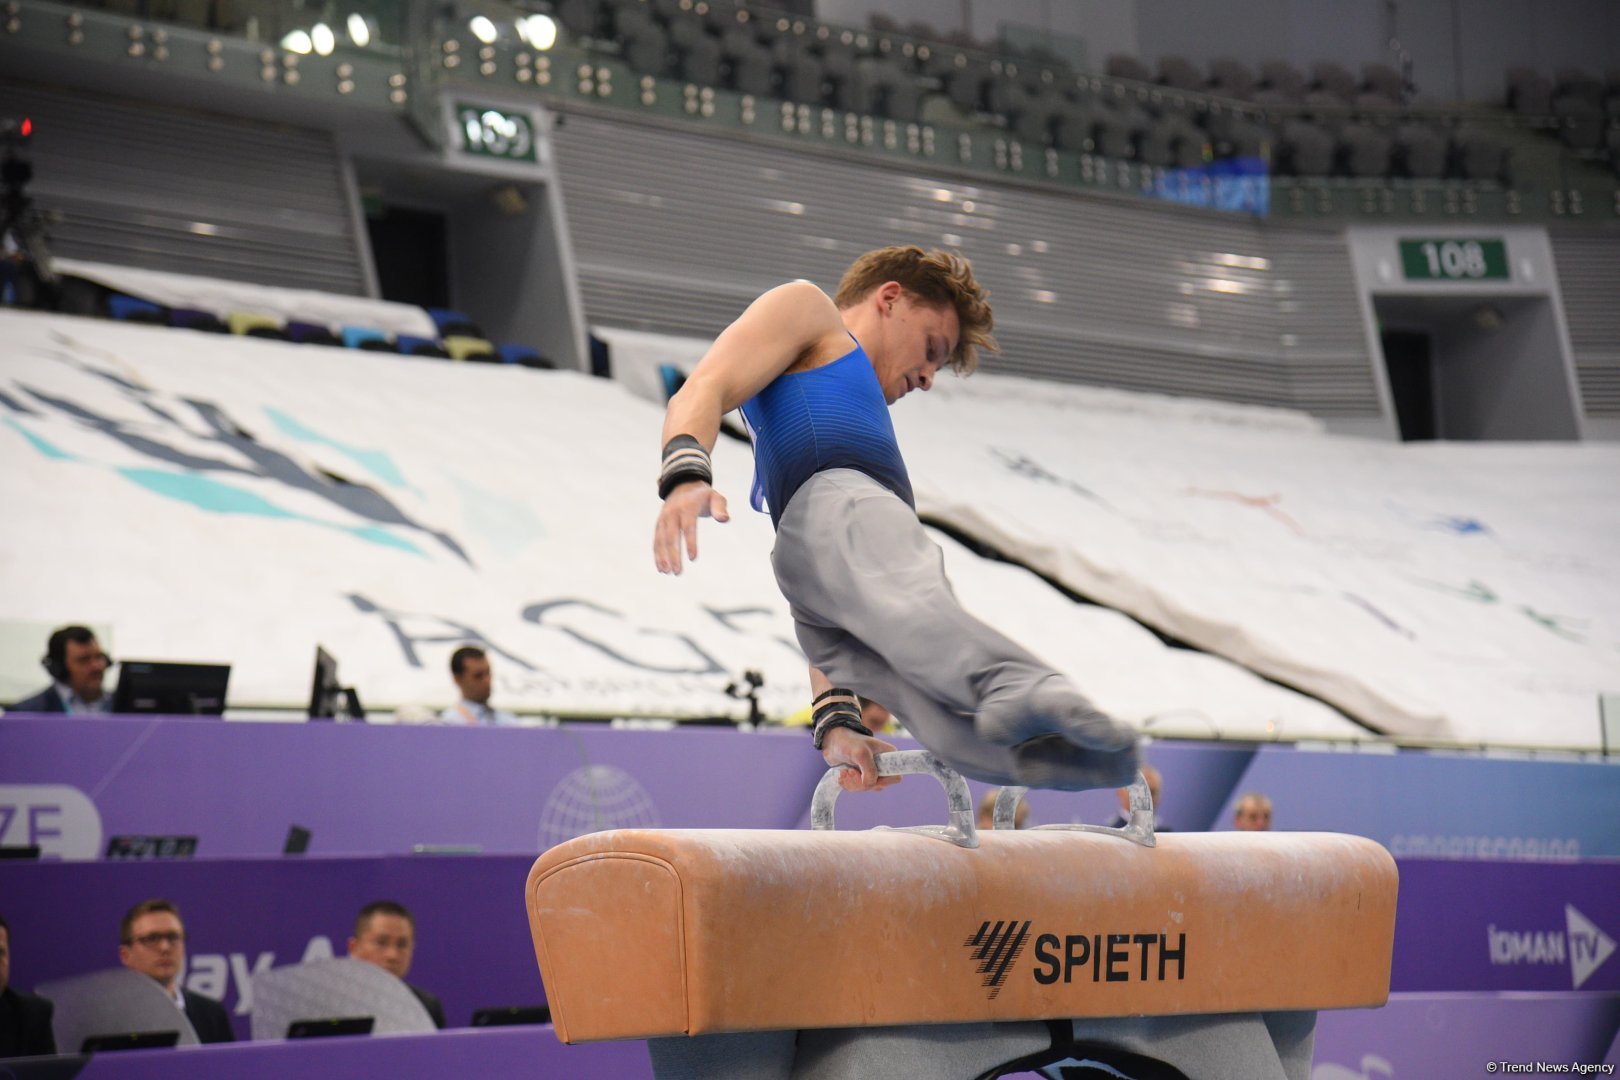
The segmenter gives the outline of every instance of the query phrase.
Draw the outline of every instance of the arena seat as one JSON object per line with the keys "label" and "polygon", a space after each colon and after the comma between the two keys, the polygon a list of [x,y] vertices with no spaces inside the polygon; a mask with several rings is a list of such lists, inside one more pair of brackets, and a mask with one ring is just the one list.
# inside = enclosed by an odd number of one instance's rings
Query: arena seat
{"label": "arena seat", "polygon": [[1302,100],[1306,87],[1306,77],[1291,63],[1285,60],[1273,59],[1260,62],[1260,87],[1286,95],[1287,99],[1296,102]]}
{"label": "arena seat", "polygon": [[199,309],[182,307],[169,309],[170,326],[212,333],[229,333],[229,329],[224,322],[211,312]]}
{"label": "arena seat", "polygon": [[1563,67],[1554,72],[1554,98],[1574,97],[1582,100],[1593,106],[1601,106],[1605,92],[1604,80],[1582,69],[1571,67]]}
{"label": "arena seat", "polygon": [[1195,65],[1187,58],[1177,55],[1168,55],[1160,58],[1158,69],[1158,82],[1170,88],[1186,91],[1196,91],[1204,85],[1204,77]]}
{"label": "arena seat", "polygon": [[1142,135],[1139,148],[1141,160],[1146,164],[1180,168],[1187,168],[1203,163],[1206,137],[1204,132],[1182,119],[1171,117],[1152,122]]}
{"label": "arena seat", "polygon": [[762,97],[769,96],[772,91],[772,64],[769,52],[748,34],[732,36],[729,41],[722,39],[722,51],[725,56],[732,87],[741,93]]}
{"label": "arena seat", "polygon": [[945,93],[923,93],[917,113],[917,121],[926,124],[941,124],[959,126],[964,126],[974,122],[973,115],[958,107]]}
{"label": "arena seat", "polygon": [[1221,143],[1220,157],[1263,157],[1271,145],[1276,141],[1274,133],[1268,128],[1248,120],[1236,119],[1227,125]]}
{"label": "arena seat", "polygon": [[115,292],[106,296],[105,305],[108,315],[115,320],[138,323],[163,324],[169,321],[164,309],[159,305],[147,300]]}
{"label": "arena seat", "polygon": [[1045,146],[1053,143],[1053,124],[1067,104],[1060,95],[1053,93],[1027,98],[1019,108],[1008,114],[1009,124],[1015,134],[1023,140]]}
{"label": "arena seat", "polygon": [[1148,122],[1146,115],[1132,108],[1107,107],[1099,111],[1095,136],[1097,152],[1107,157],[1127,160],[1134,159],[1137,153],[1137,139]]}
{"label": "arena seat", "polygon": [[1095,148],[1094,131],[1098,121],[1097,113],[1085,105],[1071,102],[1054,120],[1054,143],[1058,149],[1087,154]]}
{"label": "arena seat", "polygon": [[1378,177],[1388,174],[1391,158],[1392,140],[1384,129],[1366,122],[1355,122],[1346,126],[1341,133],[1337,150],[1340,164],[1348,175],[1358,177]]}
{"label": "arena seat", "polygon": [[257,312],[239,311],[227,312],[225,320],[231,333],[243,336],[266,338],[276,340],[287,340],[283,324],[274,317]]}
{"label": "arena seat", "polygon": [[1359,89],[1358,81],[1349,71],[1339,64],[1329,61],[1320,61],[1312,65],[1311,74],[1311,86],[1317,90],[1328,93],[1342,103],[1348,103]]}
{"label": "arena seat", "polygon": [[343,344],[342,339],[326,324],[294,320],[286,323],[285,330],[287,340],[300,344],[327,346],[339,346]]}
{"label": "arena seat", "polygon": [[1360,92],[1356,95],[1352,103],[1357,109],[1394,109],[1399,107],[1400,103],[1398,97],[1392,96],[1380,91],[1369,89]]}
{"label": "arena seat", "polygon": [[1507,150],[1497,140],[1493,133],[1476,125],[1462,125],[1454,132],[1452,142],[1455,167],[1461,178],[1473,180],[1498,180],[1503,176],[1507,161]]}
{"label": "arena seat", "polygon": [[1254,92],[1257,80],[1249,68],[1241,62],[1231,58],[1218,58],[1210,62],[1209,68],[1210,74],[1208,84],[1212,92],[1231,98],[1248,99]]}
{"label": "arena seat", "polygon": [[639,73],[659,77],[668,76],[674,72],[674,52],[668,37],[662,29],[650,22],[639,26],[628,35],[622,38],[623,55],[630,67]]}
{"label": "arena seat", "polygon": [[432,307],[425,309],[438,331],[440,337],[456,334],[478,337],[483,337],[481,329],[469,316],[462,312],[454,309]]}
{"label": "arena seat", "polygon": [[650,8],[641,0],[604,0],[604,10],[611,25],[613,36],[622,43],[647,28],[655,25]]}
{"label": "arena seat", "polygon": [[821,65],[817,59],[806,53],[796,51],[785,61],[779,63],[776,69],[780,87],[779,96],[795,103],[822,104],[824,79]]}
{"label": "arena seat", "polygon": [[555,364],[541,355],[538,351],[529,346],[515,343],[503,343],[495,350],[501,362],[539,369],[555,370]]}
{"label": "arena seat", "polygon": [[408,355],[449,359],[451,354],[440,340],[409,335],[398,335],[395,340],[395,346],[398,352],[404,355]]}
{"label": "arena seat", "polygon": [[693,12],[676,9],[672,12],[665,14],[664,27],[671,45],[677,52],[683,52],[697,42],[711,37],[702,19]]}
{"label": "arena seat", "polygon": [[1603,146],[1605,123],[1605,117],[1600,107],[1584,96],[1570,95],[1559,97],[1554,103],[1553,110],[1560,122],[1559,135],[1565,145],[1576,150],[1592,150]]}
{"label": "arena seat", "polygon": [[1379,63],[1367,63],[1362,66],[1362,80],[1365,90],[1379,95],[1397,105],[1403,98],[1406,90],[1405,81],[1400,72],[1385,64]]}
{"label": "arena seat", "polygon": [[399,351],[388,336],[380,330],[365,327],[345,326],[341,330],[341,339],[344,347],[368,351],[393,352]]}
{"label": "arena seat", "polygon": [[1112,54],[1107,57],[1105,70],[1107,75],[1117,78],[1149,83],[1154,82],[1154,73],[1140,59],[1127,54]]}
{"label": "arena seat", "polygon": [[1552,83],[1533,69],[1517,67],[1507,70],[1507,105],[1514,111],[1523,115],[1542,115],[1550,112],[1552,104]]}
{"label": "arena seat", "polygon": [[600,5],[594,0],[559,0],[554,9],[559,21],[570,34],[581,37],[593,37],[599,33]]}
{"label": "arena seat", "polygon": [[1280,133],[1278,165],[1282,174],[1298,176],[1326,176],[1333,165],[1334,140],[1324,129],[1307,121],[1295,119],[1284,124]]}
{"label": "arena seat", "polygon": [[1271,87],[1255,91],[1252,95],[1250,100],[1256,105],[1268,108],[1285,108],[1294,106],[1303,102],[1305,95],[1303,90],[1291,91]]}
{"label": "arena seat", "polygon": [[988,111],[1006,117],[1018,114],[1028,107],[1030,99],[1029,93],[1018,81],[1004,76],[992,77],[986,88],[985,97],[985,104]]}
{"label": "arena seat", "polygon": [[500,358],[494,344],[487,340],[477,337],[458,335],[449,335],[443,341],[443,347],[452,359],[460,361],[499,362]]}
{"label": "arena seat", "polygon": [[1438,179],[1445,175],[1447,160],[1447,145],[1444,136],[1433,126],[1418,122],[1409,122],[1398,128],[1395,135],[1395,157],[1397,170],[1407,177],[1419,179]]}
{"label": "arena seat", "polygon": [[722,72],[722,54],[719,42],[707,33],[693,39],[685,47],[677,46],[679,75],[684,81],[704,86],[716,86],[720,84]]}

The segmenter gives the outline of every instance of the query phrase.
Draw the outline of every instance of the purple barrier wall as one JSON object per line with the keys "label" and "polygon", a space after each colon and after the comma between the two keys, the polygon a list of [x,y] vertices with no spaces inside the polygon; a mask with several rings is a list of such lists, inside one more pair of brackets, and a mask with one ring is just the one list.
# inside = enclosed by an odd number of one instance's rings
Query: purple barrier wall
{"label": "purple barrier wall", "polygon": [[122,913],[140,900],[162,896],[180,906],[188,937],[187,987],[224,1001],[240,1039],[248,1036],[251,972],[325,955],[344,955],[357,909],[375,899],[395,899],[413,910],[418,940],[409,980],[440,996],[451,1026],[467,1025],[475,1008],[544,1003],[545,997],[527,924],[523,891],[532,856],[509,856],[288,857],[267,859],[128,862],[0,863],[0,908],[11,927],[13,982],[22,987],[117,965],[117,932]]}
{"label": "purple barrier wall", "polygon": [[1620,761],[1557,761],[1490,758],[1443,753],[1308,752],[1269,746],[1260,749],[1219,813],[1217,828],[1229,828],[1235,797],[1251,789],[1268,793],[1274,804],[1275,829],[1352,832],[1379,841],[1398,858],[1548,859],[1620,857]]}
{"label": "purple barrier wall", "polygon": [[[451,1023],[465,1024],[474,1008],[544,1001],[524,912],[522,891],[532,856],[303,857],[193,861],[0,863],[0,898],[13,931],[14,981],[27,986],[116,964],[116,926],[124,910],[141,899],[163,895],[180,904],[189,930],[189,988],[225,1000],[244,1037],[251,1000],[243,994],[249,972],[328,954],[343,955],[354,911],[374,898],[398,899],[416,913],[419,943],[410,979],[442,996]],[[1589,994],[1619,993],[1620,862],[1605,859],[1566,864],[1403,860],[1392,978],[1393,991],[1579,991]],[[931,813],[944,806],[936,787],[913,778],[914,798]]]}
{"label": "purple barrier wall", "polygon": [[256,723],[136,718],[0,719],[0,843],[40,842],[48,856],[99,856],[103,837],[117,834],[198,835],[200,857],[279,854],[290,823],[312,830],[311,852],[330,854],[406,853],[416,844],[478,844],[487,852],[537,852],[582,832],[615,825],[782,828],[794,826],[825,766],[802,732],[741,733],[722,730],[631,731],[592,726],[528,729]]}
{"label": "purple barrier wall", "polygon": [[[311,852],[337,854],[403,853],[417,844],[478,844],[486,852],[537,852],[583,831],[612,826],[791,828],[807,826],[810,796],[825,767],[803,731],[615,730],[589,725],[526,729],[255,723],[121,717],[28,719],[0,718],[0,843],[41,843],[47,857],[96,858],[112,834],[198,835],[200,857],[276,854],[294,822],[312,830]],[[1181,829],[1206,828],[1253,755],[1251,747],[1157,744],[1148,755],[1165,775],[1162,819]],[[839,803],[840,819],[852,827],[944,821],[944,801],[933,781],[912,778],[878,796],[850,796]],[[1108,821],[1119,808],[1113,792],[1040,792],[1029,795],[1036,822]],[[975,798],[989,788],[974,782]]]}
{"label": "purple barrier wall", "polygon": [[547,1028],[471,1029],[428,1035],[391,1035],[362,1038],[336,1038],[109,1053],[93,1056],[79,1076],[84,1080],[282,1080],[292,1077],[319,1077],[323,1080],[440,1080],[444,1078],[478,1078],[482,1080],[535,1080],[539,1078],[611,1078],[615,1080],[650,1080],[652,1073],[644,1041],[566,1046]]}
{"label": "purple barrier wall", "polygon": [[[1569,1066],[1609,1065],[1608,1076],[1620,1062],[1610,1048],[1620,1021],[1620,995],[1533,994],[1529,995],[1463,994],[1398,994],[1382,1009],[1321,1013],[1318,1022],[1311,1080],[1446,1080],[1508,1075],[1503,1062],[1532,1066],[1521,1071],[1534,1075],[1554,1072],[1581,1075]],[[1548,1063],[1559,1068],[1537,1071],[1534,1063]]]}
{"label": "purple barrier wall", "polygon": [[1587,860],[1577,863],[1488,862],[1448,860],[1400,860],[1401,879],[1391,988],[1400,991],[1555,991],[1620,992],[1620,957],[1614,956],[1620,936],[1620,860]]}

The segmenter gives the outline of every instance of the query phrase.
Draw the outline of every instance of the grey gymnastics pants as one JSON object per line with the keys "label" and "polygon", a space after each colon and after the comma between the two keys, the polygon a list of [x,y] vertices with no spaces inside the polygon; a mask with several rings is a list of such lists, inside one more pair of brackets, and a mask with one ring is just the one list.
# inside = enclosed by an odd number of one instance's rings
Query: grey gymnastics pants
{"label": "grey gymnastics pants", "polygon": [[798,639],[810,662],[837,684],[889,707],[924,747],[962,774],[987,783],[1070,789],[1119,786],[1131,783],[1138,768],[1135,732],[1098,712],[1069,682],[1008,638],[966,613],[957,602],[944,572],[942,551],[928,538],[914,511],[893,493],[859,471],[840,469],[817,473],[796,492],[780,520],[772,559],[777,579],[795,620]]}

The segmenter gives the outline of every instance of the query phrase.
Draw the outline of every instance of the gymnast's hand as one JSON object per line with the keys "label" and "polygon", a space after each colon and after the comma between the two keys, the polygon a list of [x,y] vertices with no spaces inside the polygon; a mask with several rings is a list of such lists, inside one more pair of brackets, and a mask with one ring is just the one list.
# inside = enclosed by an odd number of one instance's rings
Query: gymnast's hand
{"label": "gymnast's hand", "polygon": [[878,790],[899,782],[903,778],[899,776],[879,777],[874,759],[876,755],[896,751],[895,746],[881,739],[862,735],[850,728],[839,727],[828,731],[823,742],[823,755],[829,766],[851,766],[840,771],[839,782],[842,789],[849,792]]}
{"label": "gymnast's hand", "polygon": [[709,484],[700,480],[692,480],[675,488],[665,500],[656,523],[654,542],[655,565],[660,573],[679,575],[682,569],[682,546],[683,538],[687,559],[697,560],[697,522],[699,518],[709,516],[722,523],[730,520],[726,499]]}

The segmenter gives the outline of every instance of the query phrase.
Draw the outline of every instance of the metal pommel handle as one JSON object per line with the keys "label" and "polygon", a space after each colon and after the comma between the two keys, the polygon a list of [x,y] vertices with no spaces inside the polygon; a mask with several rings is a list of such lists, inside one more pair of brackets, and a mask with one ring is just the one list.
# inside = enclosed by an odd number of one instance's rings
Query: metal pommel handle
{"label": "metal pommel handle", "polygon": [[[1143,773],[1139,772],[1129,788],[1130,813],[1126,824],[1119,828],[1081,824],[1074,825],[1062,824],[1035,826],[1037,830],[1058,830],[1095,832],[1118,836],[1146,847],[1156,847],[1156,841],[1151,793]],[[1004,787],[998,792],[993,811],[993,827],[997,830],[1012,830],[1016,828],[1016,814],[1022,800],[1028,789],[1024,787]]]}
{"label": "metal pommel handle", "polygon": [[[931,775],[945,788],[948,803],[950,824],[946,826],[919,826],[895,831],[910,831],[936,837],[966,848],[978,848],[977,827],[971,793],[963,777],[922,749],[879,754],[875,759],[879,776],[914,775]],[[841,789],[839,774],[852,766],[834,766],[821,778],[814,792],[811,810],[812,830],[831,831],[835,829],[834,808]]]}

